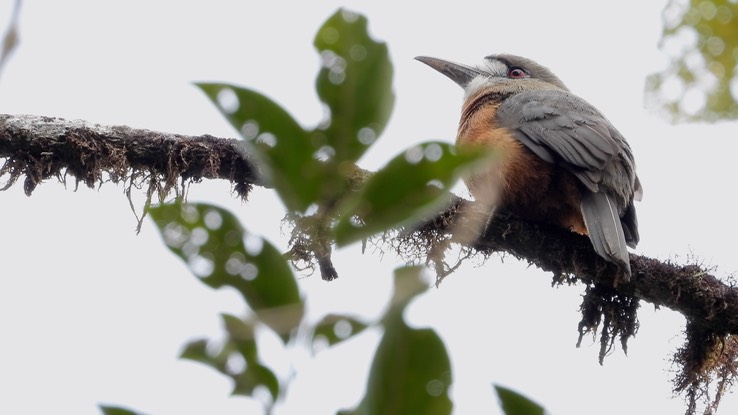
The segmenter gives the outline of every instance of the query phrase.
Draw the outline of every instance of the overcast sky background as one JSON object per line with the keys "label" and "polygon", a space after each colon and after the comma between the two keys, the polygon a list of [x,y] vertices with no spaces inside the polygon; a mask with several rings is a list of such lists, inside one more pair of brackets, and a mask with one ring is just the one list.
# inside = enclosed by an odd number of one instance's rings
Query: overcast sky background
{"label": "overcast sky background", "polygon": [[[459,86],[412,58],[422,54],[474,65],[490,53],[507,52],[528,56],[549,67],[574,91],[601,109],[631,143],[645,193],[637,207],[642,238],[636,253],[681,262],[691,258],[718,266],[721,276],[738,270],[735,248],[735,123],[672,126],[643,106],[644,77],[667,64],[658,46],[664,0],[649,2],[533,1],[524,3],[459,1],[436,6],[426,2],[340,2],[172,1],[26,0],[21,13],[19,47],[0,78],[0,113],[46,115],[185,134],[233,137],[234,133],[192,81],[227,81],[258,89],[282,104],[304,125],[316,125],[323,113],[312,86],[320,64],[311,42],[319,26],[341,5],[367,15],[373,36],[388,42],[395,69],[396,107],[387,130],[360,164],[374,170],[399,151],[421,141],[454,139],[462,96]],[[222,336],[218,312],[244,313],[237,294],[207,289],[166,249],[151,221],[146,221],[140,235],[135,234],[136,219],[120,186],[106,184],[100,189],[76,188],[70,179],[66,187],[51,180],[26,198],[19,183],[0,195],[4,219],[0,241],[0,414],[66,413],[83,415],[98,414],[97,403],[125,405],[150,414],[259,414],[260,406],[249,398],[229,398],[230,381],[204,366],[176,359],[184,343],[194,338]],[[550,289],[550,276],[514,260],[493,258],[483,264],[473,260],[415,303],[406,316],[413,324],[434,326],[442,336],[451,354],[455,380],[452,393],[457,414],[498,413],[491,383],[509,385],[541,403],[554,414],[684,413],[682,398],[672,398],[670,356],[681,344],[682,316],[644,303],[640,312],[641,328],[625,357],[619,348],[600,367],[597,363],[598,343],[589,338],[575,349],[581,287]],[[369,332],[311,361],[306,352],[266,353],[282,374],[288,372],[290,358],[298,371],[285,404],[278,407],[277,414],[329,414],[360,400],[377,333]],[[326,284],[316,274],[300,281],[314,319],[328,312],[348,312],[367,317],[378,317],[386,303],[396,259],[391,255],[366,254],[353,247],[335,253],[340,279]],[[238,214],[246,228],[286,248],[286,238],[280,233],[281,205],[269,192],[257,189],[246,204],[235,199],[227,182],[209,182],[191,186],[189,200],[216,203]],[[724,398],[721,414],[738,413],[738,400],[734,393]],[[1,0],[0,23],[5,26],[13,1]],[[277,341],[268,337],[262,351],[268,352]],[[144,199],[140,193],[133,199],[140,212]]]}

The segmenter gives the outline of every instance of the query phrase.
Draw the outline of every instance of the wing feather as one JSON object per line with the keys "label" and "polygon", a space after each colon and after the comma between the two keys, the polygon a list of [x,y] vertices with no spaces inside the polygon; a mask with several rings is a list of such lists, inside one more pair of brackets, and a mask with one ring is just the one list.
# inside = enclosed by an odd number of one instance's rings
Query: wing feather
{"label": "wing feather", "polygon": [[547,153],[544,159],[562,165],[571,170],[581,169],[601,170],[618,154],[620,137],[616,130],[610,128],[610,123],[592,106],[577,96],[565,91],[557,90],[537,90],[516,94],[504,101],[497,112],[497,120],[500,126],[511,129],[519,140],[536,154]]}
{"label": "wing feather", "polygon": [[581,209],[586,226],[595,251],[601,256],[616,264],[630,277],[631,272],[628,252],[623,228],[617,208],[607,194],[584,192],[581,203]]}
{"label": "wing feather", "polygon": [[641,190],[640,183],[635,175],[630,149],[622,136],[597,109],[582,99],[564,90],[537,90],[518,93],[506,99],[499,107],[496,116],[498,125],[510,130],[515,138],[545,161],[559,165],[571,172],[589,191],[583,191],[580,209],[593,246],[599,255],[615,263],[629,276],[630,269],[627,245],[634,246],[638,241],[637,222],[633,205],[633,196],[640,197]]}

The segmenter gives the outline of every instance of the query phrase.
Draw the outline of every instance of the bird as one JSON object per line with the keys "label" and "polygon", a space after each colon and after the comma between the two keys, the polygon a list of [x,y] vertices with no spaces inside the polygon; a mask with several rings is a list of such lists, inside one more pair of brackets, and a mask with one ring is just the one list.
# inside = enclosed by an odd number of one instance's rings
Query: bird
{"label": "bird", "polygon": [[641,200],[643,190],[635,169],[635,164],[631,148],[623,136],[602,113],[591,104],[572,92],[550,69],[528,58],[510,54],[494,54],[484,58],[480,65],[470,66],[425,56],[415,58],[448,77],[465,90],[456,141],[458,147],[486,146],[497,151],[498,159],[463,179],[474,199],[490,207],[490,218],[499,207],[525,220],[552,224],[589,237],[595,252],[607,261],[616,264],[626,281],[631,278],[631,271],[628,247],[635,248],[640,239],[634,201]]}

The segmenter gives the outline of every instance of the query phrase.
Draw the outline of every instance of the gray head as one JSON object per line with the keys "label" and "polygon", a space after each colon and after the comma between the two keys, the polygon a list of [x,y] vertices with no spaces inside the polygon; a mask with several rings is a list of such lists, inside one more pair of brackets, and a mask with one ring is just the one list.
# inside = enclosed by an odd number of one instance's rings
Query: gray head
{"label": "gray head", "polygon": [[508,54],[498,54],[485,57],[480,65],[473,67],[455,63],[435,58],[420,56],[415,58],[445,75],[464,89],[469,96],[471,91],[488,84],[509,83],[533,79],[544,82],[554,88],[569,91],[565,84],[547,68],[527,58]]}

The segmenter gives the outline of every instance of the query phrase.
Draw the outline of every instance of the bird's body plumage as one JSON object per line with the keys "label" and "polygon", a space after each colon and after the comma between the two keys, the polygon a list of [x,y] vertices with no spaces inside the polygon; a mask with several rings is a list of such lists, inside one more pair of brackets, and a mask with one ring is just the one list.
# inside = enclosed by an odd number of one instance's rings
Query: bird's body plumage
{"label": "bird's body plumage", "polygon": [[468,187],[477,200],[496,206],[501,206],[525,219],[551,223],[589,236],[597,253],[609,261],[614,262],[629,276],[630,270],[627,245],[635,247],[639,238],[633,200],[640,198],[641,191],[630,147],[615,127],[592,105],[570,92],[564,84],[546,68],[528,59],[512,55],[495,55],[485,58],[481,66],[473,68],[432,58],[417,58],[446,75],[465,89],[465,97],[456,143],[465,146],[481,145],[495,148],[500,154],[499,161],[466,179]]}

